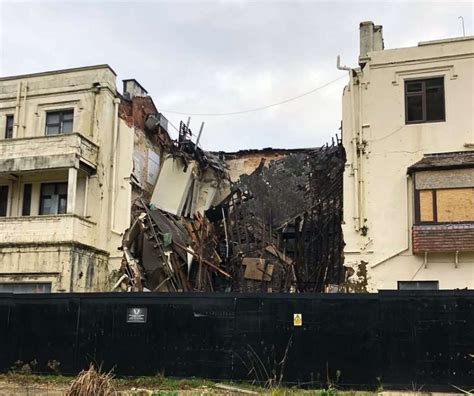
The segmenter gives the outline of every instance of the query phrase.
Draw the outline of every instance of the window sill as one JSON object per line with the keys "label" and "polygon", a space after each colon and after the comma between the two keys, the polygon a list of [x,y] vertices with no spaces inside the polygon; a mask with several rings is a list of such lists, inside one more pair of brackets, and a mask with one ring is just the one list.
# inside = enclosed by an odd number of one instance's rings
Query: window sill
{"label": "window sill", "polygon": [[412,125],[429,124],[440,123],[444,123],[447,121],[445,120],[437,120],[435,121],[421,121],[405,122],[405,125],[408,126]]}

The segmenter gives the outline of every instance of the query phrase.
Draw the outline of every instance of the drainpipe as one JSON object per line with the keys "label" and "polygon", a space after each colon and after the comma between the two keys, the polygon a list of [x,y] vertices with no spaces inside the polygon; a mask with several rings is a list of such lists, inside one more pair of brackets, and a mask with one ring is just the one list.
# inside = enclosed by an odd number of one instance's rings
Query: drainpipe
{"label": "drainpipe", "polygon": [[358,145],[356,127],[355,116],[354,87],[354,81],[351,68],[346,66],[340,66],[340,55],[337,58],[337,68],[340,70],[344,70],[349,72],[349,76],[350,80],[349,84],[351,99],[350,97],[351,105],[351,126],[353,130],[351,142],[352,142],[353,153],[353,157],[352,166],[354,178],[354,227],[357,232],[360,230],[359,199],[359,175],[358,158],[357,147]]}
{"label": "drainpipe", "polygon": [[20,100],[21,94],[22,82],[18,82],[17,96],[15,106],[14,124],[13,137],[16,138],[18,137],[19,117],[20,107]]}
{"label": "drainpipe", "polygon": [[111,209],[110,213],[111,219],[111,230],[117,232],[115,229],[115,209],[116,187],[116,175],[117,159],[118,137],[118,130],[119,126],[118,113],[120,101],[119,97],[113,100],[114,106],[113,134],[112,148],[111,155]]}
{"label": "drainpipe", "polygon": [[[359,224],[359,228],[363,227],[364,223],[365,213],[364,188],[365,188],[363,176],[364,176],[363,159],[363,154],[359,152],[358,162],[359,160],[359,173],[358,171],[359,179],[359,211],[358,216]],[[363,143],[363,126],[362,117],[363,113],[362,100],[362,86],[361,81],[359,76],[359,81],[358,90],[359,94],[358,109],[358,130],[357,134],[358,138],[358,148],[362,151]]]}
{"label": "drainpipe", "polygon": [[26,136],[25,132],[26,128],[26,106],[27,96],[28,84],[26,81],[24,84],[23,109],[22,110],[22,122],[23,134],[24,138]]}

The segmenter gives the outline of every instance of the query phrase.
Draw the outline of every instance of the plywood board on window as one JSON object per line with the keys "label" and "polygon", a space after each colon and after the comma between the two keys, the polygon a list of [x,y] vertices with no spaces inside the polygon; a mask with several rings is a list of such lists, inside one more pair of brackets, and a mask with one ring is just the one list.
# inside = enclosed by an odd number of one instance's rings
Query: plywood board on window
{"label": "plywood board on window", "polygon": [[474,188],[463,188],[461,189],[444,189],[436,191],[437,197],[437,204],[438,222],[445,222],[474,221]]}
{"label": "plywood board on window", "polygon": [[433,206],[433,195],[432,190],[423,190],[421,191],[420,192],[420,221],[423,222],[430,222],[434,221]]}

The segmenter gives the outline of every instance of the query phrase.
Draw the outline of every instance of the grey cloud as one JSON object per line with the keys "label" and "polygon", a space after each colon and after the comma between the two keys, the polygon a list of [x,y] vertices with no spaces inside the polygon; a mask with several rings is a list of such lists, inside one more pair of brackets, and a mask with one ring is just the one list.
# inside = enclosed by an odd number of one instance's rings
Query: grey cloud
{"label": "grey cloud", "polygon": [[[42,2],[20,3],[0,1],[0,75],[10,75],[108,62],[118,73],[120,78],[137,78],[153,96],[159,108],[193,112],[227,112],[262,106],[309,90],[341,75],[335,67],[336,56],[340,54],[344,63],[355,67],[358,53],[358,23],[365,19],[384,25],[385,44],[389,48],[414,45],[419,41],[461,35],[459,15],[464,15],[467,34],[472,34],[473,5],[468,2],[363,2],[276,1],[136,2]],[[259,112],[229,117],[193,117],[192,126],[197,129],[203,120],[206,124],[202,143],[209,149],[235,150],[243,148],[317,146],[323,144],[338,132],[341,116],[341,96],[344,80],[338,82],[314,94],[282,106]],[[177,126],[180,119],[187,118],[169,113],[168,118]]]}

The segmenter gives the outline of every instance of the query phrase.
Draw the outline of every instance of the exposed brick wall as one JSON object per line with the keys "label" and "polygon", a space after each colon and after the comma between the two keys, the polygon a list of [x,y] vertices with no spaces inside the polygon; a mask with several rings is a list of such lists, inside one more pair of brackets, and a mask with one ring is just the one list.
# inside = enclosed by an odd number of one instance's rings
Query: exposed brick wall
{"label": "exposed brick wall", "polygon": [[416,254],[427,252],[443,252],[466,251],[474,251],[474,224],[439,224],[435,225],[417,225],[413,226],[412,234],[413,236],[413,252]]}
{"label": "exposed brick wall", "polygon": [[153,114],[157,115],[158,113],[152,99],[148,96],[144,97],[134,97],[133,100],[122,99],[119,106],[119,116],[129,127],[133,126],[145,132],[153,143],[164,145],[171,145],[171,139],[168,133],[160,127],[154,131],[149,131],[145,126],[145,120],[148,115]]}

